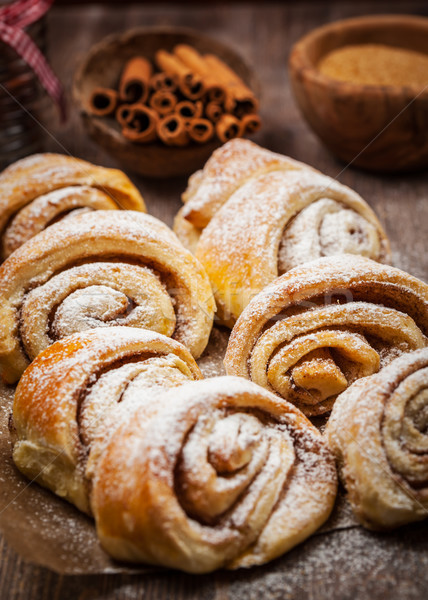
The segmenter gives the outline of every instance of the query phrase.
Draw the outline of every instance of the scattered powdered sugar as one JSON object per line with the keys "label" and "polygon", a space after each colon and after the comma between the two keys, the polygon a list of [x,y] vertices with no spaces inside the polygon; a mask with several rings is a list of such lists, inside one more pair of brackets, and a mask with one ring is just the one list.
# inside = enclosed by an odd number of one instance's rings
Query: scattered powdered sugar
{"label": "scattered powdered sugar", "polygon": [[[352,301],[352,292],[362,286],[366,286],[370,295],[369,284],[374,288],[376,284],[385,287],[388,291],[388,301],[391,296],[390,290],[394,288],[406,295],[415,299],[428,311],[428,286],[407,273],[393,267],[381,264],[366,258],[355,255],[340,255],[318,259],[297,267],[277,279],[261,291],[258,295],[248,306],[242,314],[238,322],[243,326],[248,322],[261,322],[261,328],[266,320],[284,309],[291,304],[310,300],[324,293],[326,304],[336,293]],[[409,301],[409,312],[415,307]],[[309,304],[308,308],[316,306]],[[238,325],[236,330],[241,329]]]}
{"label": "scattered powdered sugar", "polygon": [[278,266],[279,274],[284,273],[294,267],[322,256],[341,254],[359,254],[376,260],[382,257],[379,234],[375,226],[361,215],[339,202],[326,198],[321,198],[305,208],[298,214],[284,230],[278,254]]}
{"label": "scattered powdered sugar", "polygon": [[[80,557],[82,562],[78,565],[74,558],[69,563],[69,570],[89,572],[114,569],[113,564],[105,563],[108,559],[93,548],[97,546],[96,537],[92,529],[88,525],[86,518],[72,511],[72,517],[62,516],[64,503],[52,497],[36,486],[31,486],[28,502],[31,502],[33,490],[42,494],[42,508],[46,503],[46,510],[39,511],[29,507],[25,509],[33,527],[47,534],[40,543],[39,548],[48,543],[54,546],[58,544],[58,555],[64,563],[71,552]],[[70,356],[67,369],[81,368],[92,363],[98,355],[105,353],[108,349],[112,351],[124,344],[138,340],[143,344],[156,340],[160,337],[154,333],[126,328],[110,329],[107,335],[99,330],[94,330],[85,334],[88,338],[88,343],[79,353],[79,361],[73,361]],[[205,413],[204,406],[208,407],[210,403],[219,394],[232,400],[240,394],[255,394],[256,398],[260,393],[260,388],[245,380],[234,378],[204,380],[202,388],[195,392],[195,399],[201,408],[201,418]],[[161,432],[174,431],[178,423],[176,410],[161,413],[159,427],[153,433],[160,437],[160,443],[164,444],[166,439]],[[128,440],[123,445],[124,468],[123,473],[126,479],[126,471],[138,458],[141,448]],[[135,408],[143,402],[148,402],[149,398],[132,394],[128,400],[129,410],[127,414],[123,411],[117,424],[123,425],[128,419],[132,422]],[[183,407],[187,405],[190,399],[191,384],[170,392],[170,405],[182,403]],[[304,469],[315,476],[317,470],[321,465],[319,456],[308,451]],[[214,333],[207,351],[211,364],[215,363],[215,353],[221,356],[219,336]],[[181,449],[180,442],[176,446],[171,438],[171,444],[168,445],[168,454],[173,465]],[[265,472],[266,486],[274,472],[281,467],[281,462],[276,462],[272,454],[269,470]],[[40,356],[38,360],[40,377],[35,376],[35,380],[40,386],[47,375],[43,367],[43,360]],[[76,549],[76,542],[85,543],[85,548],[93,552],[92,559],[84,553]],[[162,470],[162,462],[154,450],[150,460]],[[247,510],[243,505],[240,514],[235,513],[235,522],[240,523]],[[319,504],[320,487],[314,486],[315,492],[309,496]],[[260,489],[261,478],[252,490],[256,497],[262,492],[264,485]],[[320,480],[329,481],[328,471],[320,469],[319,474]],[[50,522],[58,530],[53,538],[51,528],[46,525]],[[290,427],[296,421],[292,411],[289,415]],[[250,445],[255,442],[251,434],[247,440]],[[74,534],[71,540],[66,540],[71,530]],[[226,334],[221,331],[220,340],[224,341]],[[206,532],[208,544],[214,530],[210,534]],[[314,434],[310,434],[305,443],[309,443]],[[52,510],[56,518],[48,520]],[[151,394],[152,402],[156,402],[156,395]],[[173,340],[167,340],[169,345],[174,346]],[[266,434],[269,440],[270,433],[267,429]],[[102,416],[97,414],[96,418],[101,420]],[[272,396],[263,391],[262,395]],[[278,400],[271,400],[276,405]],[[163,474],[159,470],[158,477]],[[65,505],[65,513],[69,510]],[[164,393],[159,396],[159,401]],[[302,498],[299,491],[298,497]]]}
{"label": "scattered powdered sugar", "polygon": [[[106,175],[113,170],[96,166],[81,159],[61,154],[44,153],[30,156],[18,161],[4,170],[0,177],[0,191],[7,196],[21,187],[21,178],[25,176],[26,184],[25,188],[29,190],[43,188],[47,191],[52,190],[60,184],[60,186],[78,184],[95,185],[104,183],[100,180],[105,179],[107,184]],[[123,182],[129,182],[128,178],[122,173]]]}
{"label": "scattered powdered sugar", "polygon": [[[365,202],[355,192],[323,175],[304,169],[284,171],[277,170],[257,175],[239,187],[214,216],[202,232],[197,245],[196,255],[206,268],[222,310],[236,319],[242,310],[255,295],[278,276],[278,269],[284,270],[313,258],[342,251],[366,254],[377,260],[387,259],[386,240],[377,218]],[[331,223],[337,211],[340,216],[345,215],[347,222],[338,227]],[[300,234],[292,235],[296,226]],[[301,236],[299,228],[304,230]]]}
{"label": "scattered powdered sugar", "polygon": [[[300,502],[303,498],[308,505],[319,506],[326,484],[331,486],[334,481],[334,474],[328,454],[322,448],[316,433],[308,429],[296,436],[296,453],[299,460],[295,475],[298,482],[292,492],[293,503],[289,500],[291,508]],[[229,398],[240,393],[245,394],[258,389],[244,379],[224,378],[220,381],[214,379],[203,383],[204,388],[197,402],[203,402],[205,397],[207,404],[218,394],[224,394]],[[227,335],[214,329],[211,340],[206,352],[200,360],[200,366],[206,376],[210,377],[221,373],[221,359],[227,340]],[[354,266],[358,267],[363,263],[354,262],[346,257],[334,264],[334,275],[329,278],[329,274],[325,270],[322,275],[324,280],[337,282],[342,273],[351,271]],[[282,465],[277,455],[273,456],[265,480],[265,485],[269,486],[269,480],[272,476]],[[159,435],[170,428],[174,429],[174,410],[170,416],[167,410],[162,416],[164,424],[159,430]],[[129,467],[138,457],[139,448],[127,440],[125,450],[129,452]],[[309,269],[305,284],[316,289],[320,281]],[[178,398],[188,399],[188,390],[191,388],[187,387],[180,392],[179,388],[168,395]],[[280,297],[282,290],[271,291],[263,297],[269,301],[273,298]],[[167,453],[174,457],[176,452],[180,453],[180,446],[172,444]],[[290,283],[291,294],[302,289],[299,282]],[[291,433],[295,419],[292,412],[288,417]],[[93,360],[92,349],[88,348],[86,360]],[[187,323],[185,316],[179,314],[179,321],[181,325]],[[300,508],[299,518],[308,518],[308,514]],[[303,481],[309,477],[312,484],[309,490]],[[236,523],[242,522],[242,515],[236,515]],[[106,342],[107,346],[114,347],[117,342]],[[156,463],[156,449],[151,459]],[[245,441],[249,443],[254,441],[251,436]],[[66,524],[73,532],[73,525]],[[268,432],[269,443],[273,440]],[[364,276],[360,276],[360,281],[364,281]],[[137,399],[138,393],[131,398]],[[278,403],[278,398],[271,401]],[[95,418],[100,420],[100,413]],[[47,517],[43,514],[42,521]],[[261,493],[256,488],[255,493]],[[41,367],[40,374],[44,373]],[[135,379],[135,385],[139,384]],[[126,418],[130,418],[130,412]],[[368,265],[367,271],[371,270]],[[327,236],[327,246],[329,237]]]}
{"label": "scattered powdered sugar", "polygon": [[285,156],[274,153],[258,146],[248,140],[238,138],[231,140],[215,151],[206,164],[203,170],[190,179],[188,188],[183,195],[184,206],[183,215],[193,222],[192,212],[200,212],[205,225],[215,213],[228,199],[238,187],[249,178],[256,176],[265,171],[277,168],[296,169],[305,168],[310,169],[310,167]]}
{"label": "scattered powdered sugar", "polygon": [[3,242],[5,257],[10,254],[26,241],[57,220],[68,218],[70,215],[97,209],[114,209],[118,206],[102,191],[88,186],[69,186],[54,190],[37,197],[31,202],[19,210],[9,222],[3,233]]}
{"label": "scattered powdered sugar", "polygon": [[222,577],[230,600],[292,600],[298,597],[307,600],[316,600],[329,597],[359,600],[378,597],[385,595],[392,598],[402,598],[408,600],[419,600],[424,596],[426,582],[421,576],[421,572],[428,567],[428,557],[422,550],[426,528],[419,526],[404,535],[402,530],[386,535],[375,534],[361,528],[339,531],[332,535],[315,536],[277,561],[258,569],[250,571],[238,571]]}
{"label": "scattered powdered sugar", "polygon": [[[217,493],[230,494],[228,511],[216,518],[217,525],[202,529],[190,519],[188,525],[198,537],[202,536],[209,548],[219,536],[233,535],[227,556],[232,559],[231,553],[236,542],[232,541],[241,529],[236,560],[249,543],[261,536],[264,549],[254,550],[254,557],[244,558],[244,564],[263,561],[264,552],[276,541],[277,532],[263,534],[265,527],[291,530],[302,522],[306,524],[326,519],[335,497],[335,472],[332,460],[315,428],[299,434],[299,429],[310,426],[295,419],[296,411],[291,405],[284,404],[285,411],[279,411],[276,398],[253,384],[240,378],[221,377],[187,384],[157,397],[160,403],[152,422],[143,424],[146,438],[140,441],[138,419],[136,415],[125,430],[121,430],[126,446],[115,444],[121,460],[125,459],[127,467],[120,472],[114,489],[120,490],[122,485],[134,487],[137,466],[143,462],[150,470],[151,476],[162,479],[177,495],[184,494],[185,507],[192,499],[193,478],[201,486],[200,474],[206,471],[206,451],[198,458],[200,450],[206,447],[218,419],[224,419],[235,432],[237,423],[232,421],[233,415],[240,419],[240,427],[255,417],[261,427],[260,435],[243,436],[252,457],[237,455],[236,460],[245,460],[246,466],[225,478],[218,474],[205,493],[215,498]],[[188,485],[182,489],[173,476],[177,458],[183,453],[185,463],[184,480]],[[292,470],[283,468],[285,464],[292,465],[295,451],[289,446],[296,427],[299,462]],[[287,474],[290,478],[293,500],[288,500],[289,491],[284,487]],[[232,455],[228,456],[227,444],[234,440],[225,440],[223,460],[232,460]],[[276,498],[279,503],[271,515],[277,525],[270,524],[270,514],[276,504]],[[156,510],[161,521],[163,507],[158,506]],[[143,446],[151,449],[149,457],[144,455]],[[253,514],[251,527],[243,526]],[[245,493],[235,500],[235,494],[245,489]],[[187,456],[187,450],[190,444],[194,450]],[[193,513],[202,509],[193,506]],[[271,493],[265,495],[267,485]],[[283,513],[284,505],[290,508]]]}
{"label": "scattered powdered sugar", "polygon": [[188,189],[183,196],[185,204],[181,211],[177,227],[179,233],[184,231],[179,224],[184,218],[202,231],[196,246],[196,254],[205,267],[211,280],[224,319],[237,318],[250,299],[280,274],[297,265],[321,256],[345,253],[361,254],[380,261],[388,260],[388,242],[376,215],[362,198],[351,189],[303,164],[293,161],[287,157],[272,153],[246,140],[232,140],[216,151],[200,173],[191,178]]}
{"label": "scattered powdered sugar", "polygon": [[223,328],[213,327],[210,338],[206,349],[198,361],[198,365],[204,377],[208,378],[225,375],[225,369],[223,361],[229,338],[229,332]]}
{"label": "scattered powdered sugar", "polygon": [[[139,212],[99,210],[91,213],[71,216],[53,225],[27,242],[24,248],[20,248],[3,264],[1,283],[4,297],[8,299],[16,315],[21,311],[23,301],[30,304],[30,296],[39,300],[39,310],[29,311],[31,324],[25,330],[39,329],[47,334],[47,327],[32,327],[33,321],[42,316],[48,321],[53,313],[45,308],[51,303],[51,296],[59,296],[58,301],[52,308],[57,308],[62,299],[61,290],[55,288],[55,281],[61,281],[63,291],[71,286],[71,291],[75,292],[67,274],[73,275],[92,266],[96,271],[101,259],[107,255],[113,261],[131,262],[124,271],[138,270],[137,261],[148,266],[139,268],[141,275],[149,268],[154,274],[149,288],[153,291],[153,298],[144,297],[147,292],[147,283],[133,288],[128,284],[129,278],[122,278],[119,271],[114,278],[111,287],[121,288],[132,304],[135,295],[136,310],[126,316],[126,323],[138,327],[138,322],[170,334],[168,320],[174,327],[174,337],[189,347],[198,356],[205,345],[211,328],[214,309],[211,288],[207,277],[200,264],[190,252],[183,248],[174,234],[165,224],[155,218]],[[80,291],[67,304],[69,310],[61,311],[72,316],[91,298],[91,291],[83,296]],[[157,302],[161,307],[159,320],[154,317]],[[43,289],[50,290],[46,295],[46,306],[42,301]],[[73,332],[73,324],[65,328],[67,333]],[[87,266],[75,266],[76,261],[83,261]],[[103,285],[109,285],[109,281],[103,281]],[[30,291],[26,298],[25,293],[30,287]],[[97,284],[97,274],[93,281]],[[163,319],[165,326],[159,324]]]}

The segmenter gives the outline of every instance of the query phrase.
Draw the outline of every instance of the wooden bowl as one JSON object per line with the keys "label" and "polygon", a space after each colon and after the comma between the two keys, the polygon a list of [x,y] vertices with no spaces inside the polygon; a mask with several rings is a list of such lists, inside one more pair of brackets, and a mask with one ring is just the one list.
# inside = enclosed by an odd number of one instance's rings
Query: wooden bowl
{"label": "wooden bowl", "polygon": [[136,55],[141,55],[153,61],[156,51],[161,48],[171,51],[176,44],[183,43],[191,45],[201,53],[214,53],[230,66],[253,91],[257,87],[253,73],[241,57],[230,48],[221,43],[186,28],[154,27],[133,29],[121,34],[114,34],[107,37],[91,49],[75,74],[73,88],[73,97],[80,111],[83,122],[90,136],[125,167],[147,177],[162,178],[184,175],[188,175],[201,167],[217,147],[222,144],[218,139],[202,145],[193,143],[185,147],[169,147],[158,141],[148,144],[134,144],[123,138],[120,128],[114,118],[96,117],[87,111],[88,101],[92,91],[96,86],[117,88],[120,75],[125,62]]}
{"label": "wooden bowl", "polygon": [[320,59],[330,51],[351,44],[379,43],[414,50],[428,54],[428,18],[403,15],[379,15],[339,21],[314,30],[295,44],[290,55],[289,65],[292,87],[299,106],[307,122],[331,152],[343,161],[372,171],[409,171],[428,167],[428,89],[422,92],[411,87],[364,85],[334,80],[321,74],[317,69]]}

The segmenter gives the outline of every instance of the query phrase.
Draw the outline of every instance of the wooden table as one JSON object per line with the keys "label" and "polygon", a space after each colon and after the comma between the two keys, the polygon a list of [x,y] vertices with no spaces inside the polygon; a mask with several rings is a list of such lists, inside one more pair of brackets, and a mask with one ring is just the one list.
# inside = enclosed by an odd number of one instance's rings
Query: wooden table
{"label": "wooden table", "polygon": [[[74,69],[88,48],[106,34],[138,25],[184,25],[195,28],[232,45],[254,65],[262,86],[262,112],[264,127],[256,140],[267,147],[305,161],[354,188],[375,208],[392,240],[394,264],[422,278],[428,278],[428,178],[426,174],[382,177],[344,168],[321,146],[301,118],[290,92],[286,64],[290,47],[302,34],[323,23],[346,17],[377,12],[410,12],[428,15],[427,1],[397,3],[341,2],[307,2],[260,4],[171,4],[109,5],[84,4],[54,8],[48,16],[51,62],[69,90]],[[110,576],[64,577],[25,563],[0,539],[1,566],[0,575],[0,599],[116,600],[207,599],[213,600],[342,599],[383,598],[405,600],[426,598],[428,594],[428,522],[406,527],[389,534],[372,534],[357,526],[315,536],[283,557],[265,566],[248,571],[222,572],[207,576],[190,576],[170,571],[152,576]],[[83,158],[109,166],[116,164],[86,137],[76,114],[72,113],[67,127],[49,124],[48,148],[53,151],[66,151]],[[134,177],[146,200],[150,212],[171,225],[186,180],[144,181]]]}

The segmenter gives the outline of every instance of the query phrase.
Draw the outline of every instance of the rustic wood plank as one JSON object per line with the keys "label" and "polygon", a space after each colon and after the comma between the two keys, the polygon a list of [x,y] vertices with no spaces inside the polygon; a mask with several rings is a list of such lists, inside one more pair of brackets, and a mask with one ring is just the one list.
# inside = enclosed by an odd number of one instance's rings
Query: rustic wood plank
{"label": "rustic wood plank", "polygon": [[[395,264],[424,279],[428,278],[428,254],[425,247],[428,234],[428,178],[426,174],[382,177],[345,168],[326,152],[302,120],[291,96],[286,66],[289,49],[300,36],[319,24],[344,17],[379,12],[399,12],[428,13],[426,2],[412,0],[379,5],[371,2],[316,2],[252,4],[187,5],[173,4],[134,4],[62,6],[52,10],[48,20],[52,63],[69,90],[76,65],[91,45],[109,33],[138,25],[171,24],[192,27],[232,45],[254,65],[261,83],[264,127],[255,139],[270,148],[307,162],[356,189],[377,211],[392,240]],[[425,597],[428,581],[428,523],[406,527],[390,534],[378,535],[356,528],[315,536],[285,556],[268,565],[253,570],[196,577],[170,572],[154,576],[63,577],[25,563],[0,539],[0,599],[89,600],[99,598],[111,600],[159,600],[170,599],[245,600],[291,598],[300,599],[351,599],[382,598],[414,600]],[[73,113],[66,127],[48,126],[54,137],[49,139],[48,148],[53,151],[65,151],[107,166],[116,166],[114,161],[86,137],[77,115]],[[131,175],[145,196],[150,212],[170,224],[180,204],[179,196],[186,183],[184,179],[165,181],[145,181]]]}

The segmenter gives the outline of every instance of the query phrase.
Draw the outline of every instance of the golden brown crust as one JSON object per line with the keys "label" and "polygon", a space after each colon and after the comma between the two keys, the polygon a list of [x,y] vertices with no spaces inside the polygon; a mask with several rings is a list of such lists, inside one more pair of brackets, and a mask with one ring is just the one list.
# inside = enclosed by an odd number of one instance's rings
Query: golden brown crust
{"label": "golden brown crust", "polygon": [[202,230],[196,227],[187,220],[183,215],[184,206],[178,212],[174,219],[173,229],[179,239],[184,246],[186,248],[194,254],[196,253],[198,243]]}
{"label": "golden brown crust", "polygon": [[[145,204],[139,192],[126,175],[120,170],[100,167],[76,158],[59,154],[47,153],[27,157],[11,165],[0,174],[0,231],[3,235],[8,232],[9,224],[13,225],[16,218],[21,221],[36,218],[40,230],[48,225],[52,218],[58,218],[73,209],[88,207],[94,209],[101,208],[105,209],[116,208],[130,209],[145,212]],[[3,250],[4,258],[22,242],[18,238],[6,244]],[[59,191],[72,187],[70,191],[74,196],[74,202],[67,201],[67,193]],[[85,188],[87,193],[78,194],[79,188]],[[51,198],[44,196],[58,190]],[[40,197],[44,197],[44,203],[37,202]],[[31,212],[32,202],[37,203]],[[20,214],[26,208],[31,210]],[[23,226],[22,221],[20,225],[21,231]],[[55,204],[57,210],[52,210]],[[40,228],[42,221],[45,225]],[[91,195],[88,190],[93,190]],[[46,208],[48,212],[44,215]]]}
{"label": "golden brown crust", "polygon": [[205,347],[212,325],[214,306],[209,281],[201,265],[181,244],[169,228],[153,217],[132,211],[98,211],[91,213],[73,216],[54,225],[30,240],[10,256],[0,268],[0,363],[4,379],[11,382],[19,378],[29,361],[52,342],[68,334],[97,326],[124,325],[147,328],[172,336],[187,345],[195,356],[199,356]]}
{"label": "golden brown crust", "polygon": [[207,226],[210,221],[220,208],[224,205],[234,192],[249,179],[271,171],[282,170],[289,171],[304,169],[312,170],[309,166],[282,155],[270,151],[260,147],[248,140],[237,138],[228,142],[214,152],[202,170],[197,172],[190,177],[186,191],[182,194],[182,199],[185,204],[182,211],[183,217],[196,227],[202,229]]}
{"label": "golden brown crust", "polygon": [[[177,342],[154,332],[126,327],[116,327],[106,330],[96,329],[68,337],[53,344],[34,360],[19,382],[14,399],[13,418],[17,439],[14,448],[14,460],[20,470],[30,478],[38,476],[37,481],[64,497],[85,512],[90,512],[88,478],[85,472],[89,455],[93,464],[98,451],[93,431],[123,399],[123,395],[135,377],[145,375],[145,388],[155,385],[156,381],[147,382],[147,373],[154,359],[164,359],[164,364],[156,365],[164,389],[175,383],[169,372],[165,371],[165,359],[176,358],[179,374],[184,371],[186,379],[197,379],[201,377],[200,371],[187,349]],[[96,382],[108,375],[108,398],[101,407],[102,413],[97,413]],[[123,365],[129,363],[134,367],[134,372],[124,372]],[[113,418],[104,434],[109,434],[114,426]],[[98,444],[103,442],[103,435],[99,436]]]}
{"label": "golden brown crust", "polygon": [[327,440],[339,463],[341,476],[348,493],[348,498],[355,513],[364,526],[373,529],[390,529],[410,522],[428,518],[428,445],[426,423],[428,400],[428,349],[425,348],[399,357],[377,374],[354,383],[337,399],[326,429]]}
{"label": "golden brown crust", "polygon": [[337,479],[333,458],[316,428],[292,405],[242,378],[223,377],[200,381],[200,371],[187,349],[175,341],[153,332],[121,327],[105,330],[98,329],[73,335],[50,346],[28,367],[17,388],[13,410],[16,439],[13,452],[15,463],[22,472],[94,516],[101,543],[112,556],[118,559],[163,565],[191,572],[208,572],[220,567],[235,568],[261,564],[280,555],[308,537],[328,518],[336,497]]}
{"label": "golden brown crust", "polygon": [[[228,201],[201,234],[195,254],[205,267],[215,292],[220,318],[224,321],[233,323],[251,299],[277,277],[291,268],[329,253],[327,238],[322,236],[322,227],[332,216],[334,229],[329,234],[333,254],[349,253],[366,255],[376,260],[385,261],[389,256],[388,243],[375,215],[365,202],[351,190],[326,177],[307,171],[282,172],[278,171],[260,176],[241,187]],[[360,243],[353,244],[353,235],[348,234],[348,226],[356,231],[365,229]],[[341,232],[340,225],[348,215],[350,220],[345,225],[345,231]],[[304,213],[320,211],[311,219]],[[289,228],[297,228],[295,233],[289,234]],[[345,241],[340,247],[342,234]],[[299,227],[298,218],[303,220]]]}
{"label": "golden brown crust", "polygon": [[[102,545],[116,558],[162,565],[197,573],[208,572],[221,567],[235,569],[264,563],[282,554],[309,536],[328,518],[336,495],[336,472],[320,434],[298,410],[255,385],[238,378],[223,377],[183,385],[160,396],[155,411],[149,412],[140,406],[111,439],[104,452],[94,480],[92,504]],[[128,471],[119,468],[127,460]]]}
{"label": "golden brown crust", "polygon": [[253,299],[241,315],[232,331],[225,359],[227,374],[248,378],[293,402],[308,416],[330,411],[336,395],[357,379],[374,373],[401,353],[426,346],[428,330],[428,286],[405,272],[361,257],[349,255],[320,259],[295,268],[272,283]]}
{"label": "golden brown crust", "polygon": [[203,170],[192,176],[183,198],[185,203],[175,219],[174,228],[182,243],[192,251],[204,265],[213,287],[218,309],[218,317],[224,324],[232,326],[251,298],[277,277],[298,265],[320,257],[347,253],[365,256],[381,262],[388,262],[390,253],[388,240],[375,214],[363,199],[352,190],[304,165],[286,157],[274,154],[245,140],[238,140],[226,144],[214,153]]}
{"label": "golden brown crust", "polygon": [[102,191],[86,186],[68,186],[48,193],[38,197],[17,212],[10,220],[3,234],[3,259],[8,257],[24,243],[58,220],[68,218],[69,216],[92,210],[115,210],[119,208],[115,202]]}

